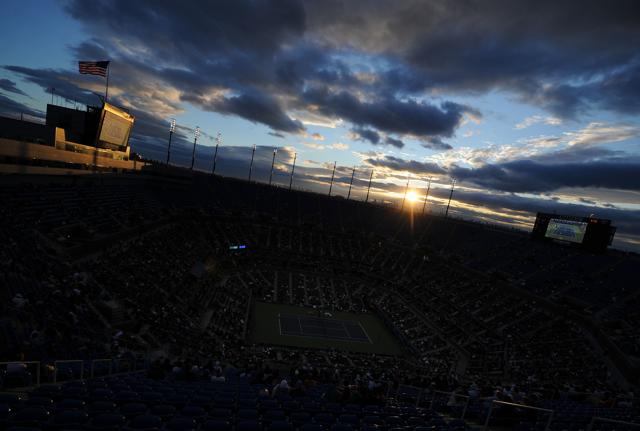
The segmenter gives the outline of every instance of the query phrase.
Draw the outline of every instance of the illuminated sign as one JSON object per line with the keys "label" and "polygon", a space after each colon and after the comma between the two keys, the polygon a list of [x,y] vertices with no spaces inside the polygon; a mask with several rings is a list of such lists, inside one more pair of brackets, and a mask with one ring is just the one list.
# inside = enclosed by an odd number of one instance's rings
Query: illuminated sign
{"label": "illuminated sign", "polygon": [[586,231],[587,223],[567,220],[551,219],[548,225],[545,236],[549,238],[573,242],[578,243],[582,243]]}

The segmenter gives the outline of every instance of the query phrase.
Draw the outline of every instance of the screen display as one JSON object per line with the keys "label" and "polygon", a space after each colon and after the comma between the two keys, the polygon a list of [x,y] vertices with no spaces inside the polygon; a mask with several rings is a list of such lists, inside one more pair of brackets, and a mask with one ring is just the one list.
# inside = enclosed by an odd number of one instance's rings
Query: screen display
{"label": "screen display", "polygon": [[582,243],[587,227],[587,223],[567,220],[551,219],[548,225],[545,236],[550,238],[567,241],[578,243]]}
{"label": "screen display", "polygon": [[103,110],[103,116],[98,141],[118,146],[127,146],[129,137],[133,124],[134,120],[133,116],[124,111],[113,106],[105,103]]}
{"label": "screen display", "polygon": [[128,134],[131,127],[131,122],[107,111],[105,114],[99,139],[102,141],[121,146],[125,146],[127,143]]}

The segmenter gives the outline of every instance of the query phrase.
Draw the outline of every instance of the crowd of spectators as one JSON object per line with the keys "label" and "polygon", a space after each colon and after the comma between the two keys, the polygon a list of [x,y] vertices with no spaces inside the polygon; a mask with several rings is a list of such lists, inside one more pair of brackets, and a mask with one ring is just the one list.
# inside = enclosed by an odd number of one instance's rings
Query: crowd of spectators
{"label": "crowd of spectators", "polygon": [[[328,208],[318,210],[317,197],[304,194],[279,195],[280,207],[273,208],[273,200],[255,193],[254,207],[248,209],[231,183],[187,192],[174,184],[121,183],[3,184],[0,193],[7,204],[0,209],[1,235],[2,318],[3,356],[42,360],[122,356],[129,351],[173,358],[153,366],[154,373],[224,379],[218,362],[231,365],[270,385],[282,384],[282,374],[269,374],[273,362],[292,366],[289,373],[304,382],[309,376],[336,384],[336,397],[347,400],[361,395],[360,387],[382,388],[382,382],[477,393],[511,397],[514,401],[575,387],[590,391],[617,391],[606,358],[586,329],[550,302],[561,294],[581,296],[585,291],[596,312],[592,317],[606,323],[604,331],[630,355],[638,355],[637,315],[624,299],[632,295],[621,285],[636,258],[615,254],[601,259],[552,245],[534,245],[511,231],[499,231],[465,222],[441,220],[414,226],[412,233],[392,210],[373,208],[369,217],[363,216],[366,207],[348,208],[349,203],[326,200]],[[332,350],[319,352],[274,346],[256,346],[247,343],[248,311],[253,300],[288,304],[326,311],[377,313],[412,353],[405,358],[381,357]],[[550,267],[589,274],[555,282]],[[613,279],[615,296],[606,304],[601,298]],[[302,389],[295,380],[286,382],[288,390]]]}

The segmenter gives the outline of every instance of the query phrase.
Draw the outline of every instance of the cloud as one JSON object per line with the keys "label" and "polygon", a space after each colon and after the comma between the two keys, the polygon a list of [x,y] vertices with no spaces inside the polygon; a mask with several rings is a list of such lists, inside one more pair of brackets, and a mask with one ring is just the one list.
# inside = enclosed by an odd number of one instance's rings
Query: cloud
{"label": "cloud", "polygon": [[345,151],[345,150],[349,149],[349,146],[350,145],[339,142],[329,145],[328,148],[329,148],[341,151]]}
{"label": "cloud", "polygon": [[533,116],[527,117],[522,121],[520,123],[516,124],[515,128],[521,130],[529,127],[535,124],[542,123],[547,125],[551,125],[556,126],[562,124],[562,119],[556,117],[548,116],[535,115]]}
{"label": "cloud", "polygon": [[584,128],[577,132],[569,132],[566,134],[568,138],[568,146],[578,145],[583,146],[593,146],[603,144],[619,142],[640,137],[640,126],[625,124],[608,124],[596,122],[591,122]]}
{"label": "cloud", "polygon": [[[367,127],[372,127],[385,132],[412,135],[420,138],[429,139],[452,136],[462,121],[465,112],[473,112],[475,116],[481,114],[467,106],[451,102],[443,102],[438,106],[410,99],[403,100],[393,97],[372,101],[364,101],[347,91],[333,92],[325,88],[308,88],[302,95],[304,101],[317,107],[320,112],[330,117],[338,117],[343,118],[358,126],[358,132]],[[371,135],[367,140],[373,143],[377,143]]]}
{"label": "cloud", "polygon": [[17,118],[22,114],[26,114],[34,117],[43,118],[44,116],[44,112],[31,108],[28,106],[7,97],[0,93],[0,114],[12,117]]}
{"label": "cloud", "polygon": [[2,78],[1,80],[0,78],[0,90],[2,90],[24,96],[28,96],[21,89],[17,88],[15,82],[11,81],[12,80]]}
{"label": "cloud", "polygon": [[598,160],[583,162],[542,163],[534,160],[518,160],[495,164],[488,164],[478,168],[467,168],[453,167],[450,171],[451,175],[463,181],[467,181],[488,189],[511,192],[535,192],[552,191],[564,187],[596,187],[614,189],[640,191],[640,177],[637,173],[640,168],[640,158],[635,157],[627,160]]}
{"label": "cloud", "polygon": [[428,162],[421,162],[413,160],[407,160],[392,156],[387,155],[380,158],[375,158],[371,157],[363,160],[364,163],[371,166],[385,168],[393,171],[410,172],[419,175],[439,175],[446,174],[445,170],[437,164]]}
{"label": "cloud", "polygon": [[312,133],[311,136],[312,139],[320,141],[324,141],[325,139],[325,137],[319,133]]}
{"label": "cloud", "polygon": [[267,94],[258,92],[251,92],[215,101],[211,106],[212,110],[225,114],[234,114],[254,122],[262,123],[270,127],[275,131],[295,133],[299,133],[305,130],[301,122],[290,118],[282,109],[277,100]]}

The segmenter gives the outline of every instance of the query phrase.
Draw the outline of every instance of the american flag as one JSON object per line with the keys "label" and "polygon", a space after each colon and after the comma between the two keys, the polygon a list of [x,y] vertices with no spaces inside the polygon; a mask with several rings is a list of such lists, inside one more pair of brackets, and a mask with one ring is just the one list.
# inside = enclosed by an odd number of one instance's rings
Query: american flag
{"label": "american flag", "polygon": [[79,61],[79,73],[84,74],[98,75],[103,77],[107,77],[107,70],[109,65],[109,61]]}

